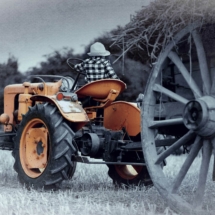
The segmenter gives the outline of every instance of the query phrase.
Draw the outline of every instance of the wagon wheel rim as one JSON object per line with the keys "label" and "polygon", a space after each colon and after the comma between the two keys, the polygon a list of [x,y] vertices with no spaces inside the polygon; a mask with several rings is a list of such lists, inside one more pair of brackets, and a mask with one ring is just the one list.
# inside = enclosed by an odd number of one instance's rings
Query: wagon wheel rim
{"label": "wagon wheel rim", "polygon": [[47,165],[48,159],[48,130],[45,125],[45,123],[41,120],[36,118],[31,120],[26,124],[26,125],[22,133],[20,141],[20,160],[23,170],[28,176],[32,178],[36,178],[40,176],[44,171]]}
{"label": "wagon wheel rim", "polygon": [[[215,101],[213,97],[215,94],[215,81],[211,82],[210,74],[208,68],[205,52],[202,43],[201,38],[197,30],[201,26],[197,23],[195,23],[186,27],[178,33],[176,35],[173,41],[169,43],[159,56],[156,64],[153,69],[147,86],[145,91],[144,100],[144,104],[142,107],[142,128],[141,132],[142,136],[142,144],[144,156],[148,170],[154,185],[171,208],[182,213],[191,214],[197,213],[201,210],[210,160],[213,147],[215,150],[215,131],[209,131],[204,127],[208,125],[212,117],[212,116],[207,107],[210,106],[215,107]],[[157,78],[161,72],[163,63],[167,58],[171,60],[178,69],[185,80],[189,80],[188,84],[195,98],[190,101],[182,96],[167,89],[156,82]],[[189,75],[189,73],[184,66],[178,55],[172,50],[178,42],[188,34],[191,34],[196,48],[197,56],[199,63],[201,78],[203,86],[203,91]],[[181,146],[185,144],[192,139],[194,139],[193,147],[171,185],[165,176],[160,164],[166,158],[177,149]],[[157,128],[168,125],[184,124],[189,131],[173,144],[169,149],[158,155],[156,152],[155,141],[154,139]],[[164,94],[170,98],[181,103],[185,106],[183,116],[174,119],[160,120],[154,120],[155,93]],[[187,203],[178,193],[181,184],[200,149],[203,149],[202,162],[200,168],[196,194],[194,196],[193,203]]]}

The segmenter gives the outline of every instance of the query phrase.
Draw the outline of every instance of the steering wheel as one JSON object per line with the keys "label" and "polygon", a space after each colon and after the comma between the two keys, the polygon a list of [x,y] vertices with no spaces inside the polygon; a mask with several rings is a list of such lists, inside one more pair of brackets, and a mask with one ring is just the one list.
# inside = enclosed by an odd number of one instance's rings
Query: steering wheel
{"label": "steering wheel", "polygon": [[78,63],[82,63],[84,61],[82,59],[76,58],[68,58],[67,61],[67,63],[70,68],[78,73],[83,75],[86,76],[86,73],[84,72],[78,71],[75,69],[75,65]]}
{"label": "steering wheel", "polygon": [[80,75],[82,75],[86,76],[87,74],[84,72],[78,71],[75,69],[75,65],[76,63],[80,63],[84,61],[83,60],[78,58],[68,58],[67,61],[68,66],[73,70],[78,73],[76,77],[71,90],[73,91],[74,90],[77,83]]}

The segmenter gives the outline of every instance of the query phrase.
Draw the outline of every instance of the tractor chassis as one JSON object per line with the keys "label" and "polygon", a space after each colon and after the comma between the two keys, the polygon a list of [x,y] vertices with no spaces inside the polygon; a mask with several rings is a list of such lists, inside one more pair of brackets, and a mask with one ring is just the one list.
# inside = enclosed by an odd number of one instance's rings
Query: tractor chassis
{"label": "tractor chassis", "polygon": [[12,132],[8,132],[8,133],[3,132],[1,133],[0,134],[0,149],[3,150],[10,150],[10,151],[14,149],[14,146],[13,137],[15,137],[16,133]]}

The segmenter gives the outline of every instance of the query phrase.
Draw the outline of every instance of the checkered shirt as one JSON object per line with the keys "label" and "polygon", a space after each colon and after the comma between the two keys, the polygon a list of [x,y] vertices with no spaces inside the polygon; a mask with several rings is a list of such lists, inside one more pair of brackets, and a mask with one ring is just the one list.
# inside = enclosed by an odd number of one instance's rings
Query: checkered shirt
{"label": "checkered shirt", "polygon": [[96,81],[97,80],[109,78],[114,79],[118,79],[118,77],[114,71],[111,65],[109,60],[108,60],[103,57],[90,57],[92,58],[85,59],[82,63],[78,64],[75,65],[75,67],[76,71],[85,72],[86,74],[85,80],[88,82]]}

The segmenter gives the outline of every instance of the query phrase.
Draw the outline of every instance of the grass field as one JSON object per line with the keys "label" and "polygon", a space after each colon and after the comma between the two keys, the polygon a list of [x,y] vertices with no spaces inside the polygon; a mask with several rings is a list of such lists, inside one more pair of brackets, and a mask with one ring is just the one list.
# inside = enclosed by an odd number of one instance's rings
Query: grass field
{"label": "grass field", "polygon": [[[135,188],[127,190],[123,189],[116,189],[113,185],[107,174],[107,167],[104,165],[90,165],[78,164],[75,174],[72,180],[64,182],[61,190],[55,191],[45,191],[27,190],[18,183],[17,179],[17,175],[13,169],[13,158],[10,152],[4,151],[0,151],[0,156],[1,160],[0,165],[0,214],[17,215],[35,215],[39,214],[56,215],[70,215],[89,215],[155,215],[177,215],[173,211],[169,209],[154,187],[147,189],[143,187]],[[184,198],[189,200],[192,193],[195,192],[195,188],[197,179],[197,170],[199,167],[200,160],[198,157],[183,184],[180,191]],[[215,207],[215,186],[211,179],[210,175],[208,179],[209,183],[206,192],[206,200],[204,203],[205,210],[214,211]],[[169,166],[165,167],[165,171],[170,179],[177,173],[175,170],[178,166],[179,161],[184,159],[184,154],[183,156],[171,157],[168,162]]]}

